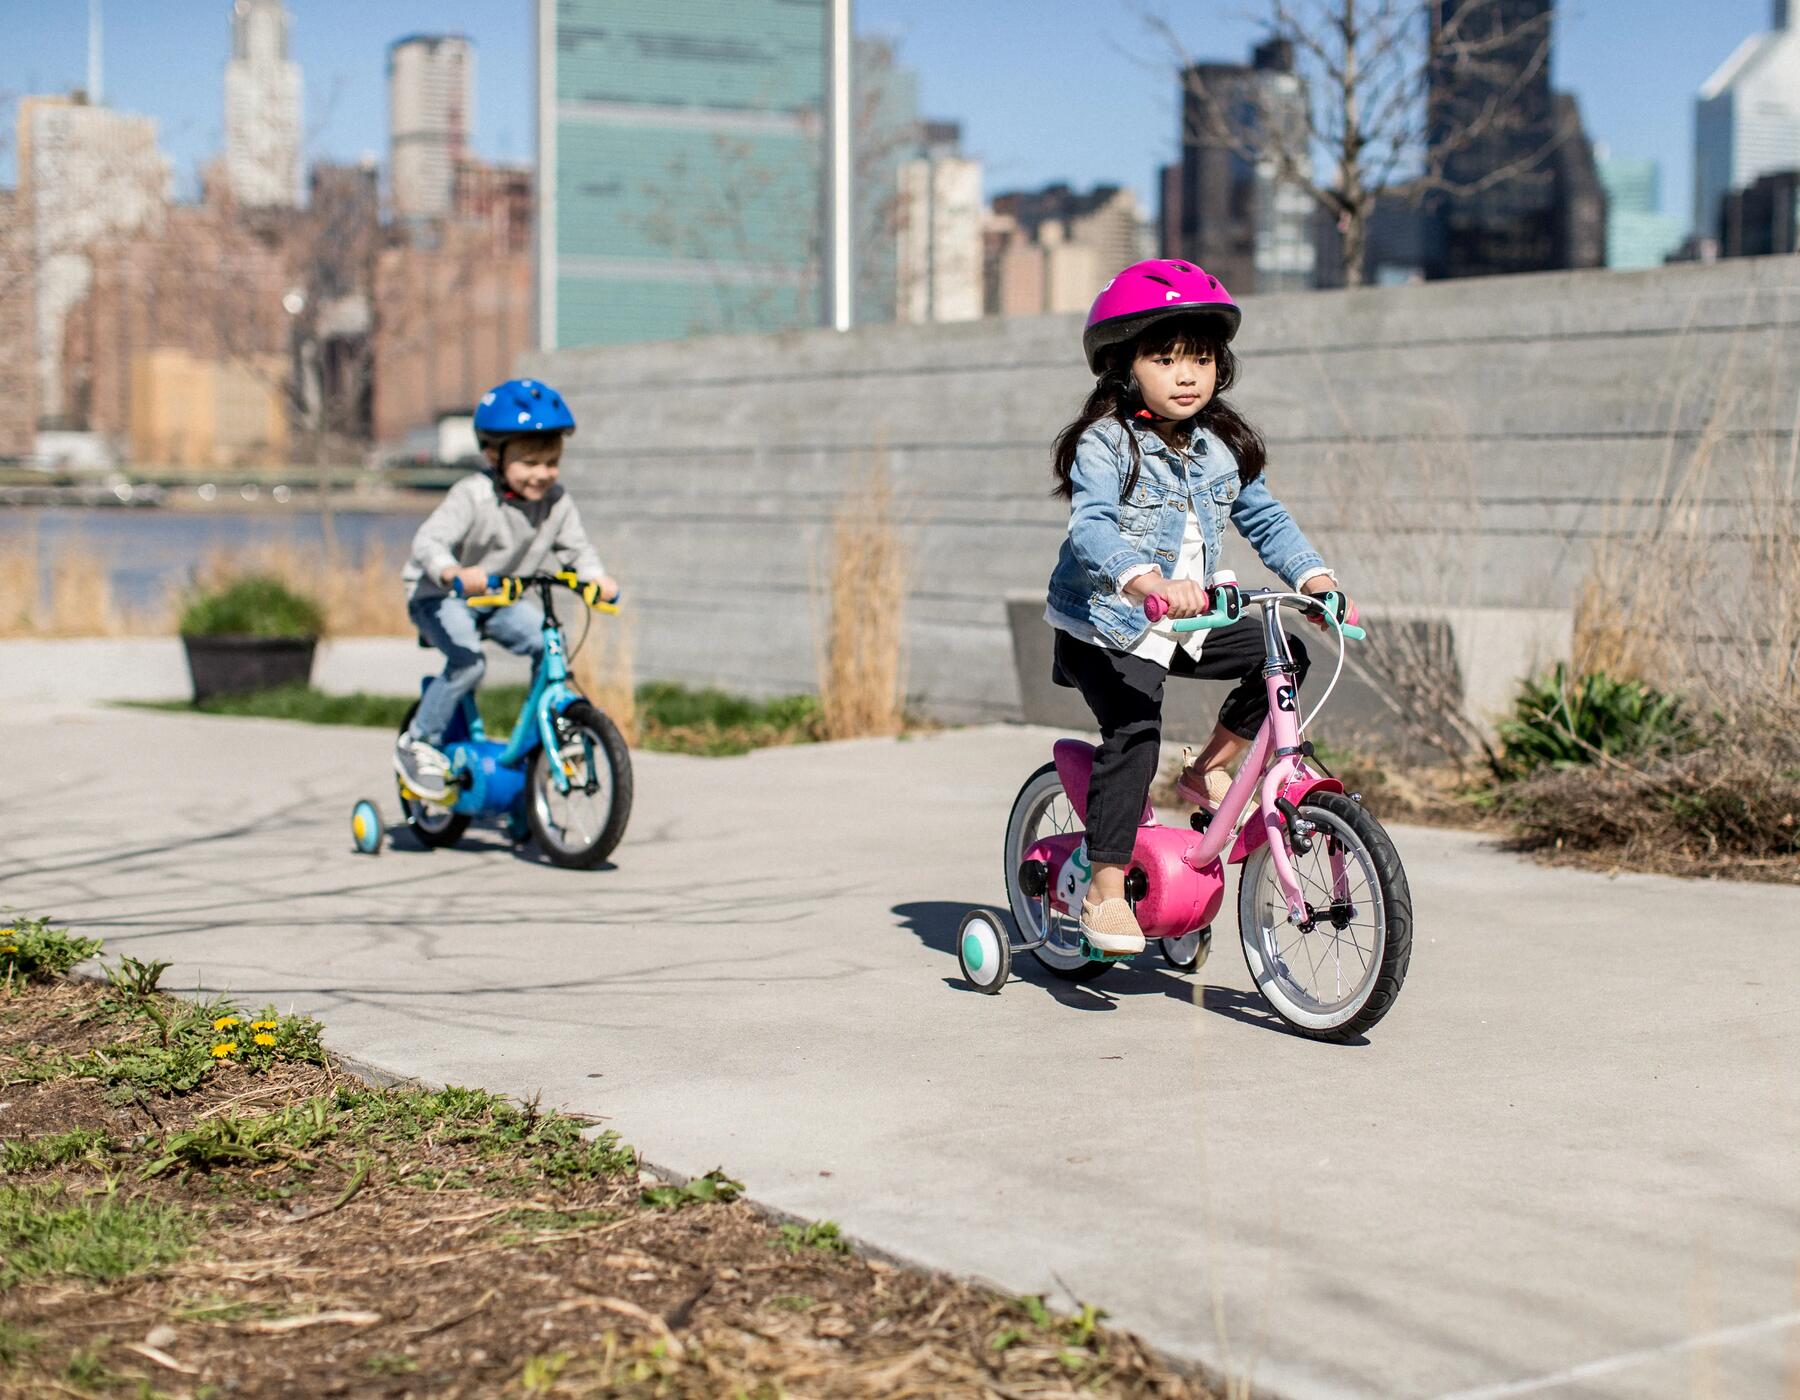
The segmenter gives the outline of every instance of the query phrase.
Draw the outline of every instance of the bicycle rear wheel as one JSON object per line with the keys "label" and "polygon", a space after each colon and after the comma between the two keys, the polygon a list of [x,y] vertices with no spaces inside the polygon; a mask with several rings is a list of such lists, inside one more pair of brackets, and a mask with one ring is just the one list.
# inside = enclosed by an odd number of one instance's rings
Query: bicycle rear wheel
{"label": "bicycle rear wheel", "polygon": [[1412,945],[1412,910],[1406,874],[1390,838],[1374,817],[1344,793],[1313,792],[1297,808],[1303,821],[1314,828],[1309,851],[1291,856],[1309,913],[1305,923],[1293,925],[1266,843],[1245,862],[1239,890],[1240,934],[1247,965],[1261,995],[1280,1018],[1304,1036],[1329,1040],[1344,1040],[1376,1024],[1391,1008],[1406,977]]}
{"label": "bicycle rear wheel", "polygon": [[[587,701],[576,701],[556,718],[557,753],[541,749],[532,757],[526,814],[532,834],[550,861],[569,868],[590,868],[604,861],[622,838],[633,801],[633,778],[628,749],[611,719]],[[560,763],[570,785],[566,793],[560,791],[552,777],[552,763]]]}
{"label": "bicycle rear wheel", "polygon": [[1084,982],[1102,976],[1113,964],[1088,958],[1080,950],[1079,917],[1055,910],[1047,893],[1039,898],[1024,894],[1018,874],[1026,853],[1039,839],[1081,830],[1081,822],[1062,787],[1054,762],[1045,764],[1027,779],[1012,805],[1003,850],[1004,879],[1011,911],[1024,941],[1045,940],[1031,953],[1051,974],[1066,980]]}
{"label": "bicycle rear wheel", "polygon": [[[396,784],[403,816],[415,836],[426,846],[436,848],[454,846],[466,832],[471,820],[470,815],[458,813],[448,808],[430,804],[409,795],[405,786],[396,776]],[[409,729],[420,702],[415,701],[407,711],[400,727],[402,734]]]}

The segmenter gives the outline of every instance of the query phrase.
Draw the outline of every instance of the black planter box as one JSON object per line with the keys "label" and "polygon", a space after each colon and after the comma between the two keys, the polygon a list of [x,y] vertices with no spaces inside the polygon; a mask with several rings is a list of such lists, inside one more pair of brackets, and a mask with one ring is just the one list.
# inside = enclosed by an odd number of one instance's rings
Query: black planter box
{"label": "black planter box", "polygon": [[241,635],[203,636],[182,635],[196,703],[221,695],[244,694],[292,684],[308,684],[317,638],[264,637]]}

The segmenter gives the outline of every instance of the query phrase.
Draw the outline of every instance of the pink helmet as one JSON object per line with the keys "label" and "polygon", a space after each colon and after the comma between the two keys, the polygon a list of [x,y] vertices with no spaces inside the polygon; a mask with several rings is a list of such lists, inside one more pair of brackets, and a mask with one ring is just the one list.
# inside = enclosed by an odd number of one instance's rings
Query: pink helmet
{"label": "pink helmet", "polygon": [[1109,347],[1130,342],[1152,323],[1178,315],[1205,315],[1216,321],[1225,341],[1229,343],[1240,325],[1241,311],[1221,282],[1196,264],[1178,259],[1153,259],[1135,263],[1116,274],[1093,302],[1083,335],[1083,347],[1092,372],[1101,373],[1100,355]]}

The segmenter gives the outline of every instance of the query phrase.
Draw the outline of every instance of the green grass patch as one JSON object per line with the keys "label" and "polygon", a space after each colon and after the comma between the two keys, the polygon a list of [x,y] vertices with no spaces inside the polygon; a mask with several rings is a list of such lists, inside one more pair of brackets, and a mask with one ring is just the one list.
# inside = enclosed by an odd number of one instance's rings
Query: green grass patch
{"label": "green grass patch", "polygon": [[74,1196],[59,1186],[31,1185],[0,1188],[0,1292],[25,1280],[49,1275],[107,1282],[173,1261],[185,1251],[199,1233],[200,1221],[193,1213],[171,1206],[125,1198],[111,1191],[94,1196]]}
{"label": "green grass patch", "polygon": [[130,984],[143,976],[115,977],[103,1010],[130,1033],[115,1042],[75,1055],[54,1051],[23,1056],[17,1070],[25,1077],[40,1080],[71,1076],[95,1079],[129,1097],[141,1093],[169,1095],[191,1092],[214,1072],[236,1067],[262,1073],[283,1062],[324,1064],[319,1025],[313,1018],[278,1014],[270,1007],[254,1014],[223,1000],[193,1003],[135,992]]}
{"label": "green grass patch", "polygon": [[803,1224],[792,1223],[781,1226],[778,1232],[781,1245],[791,1253],[798,1254],[805,1250],[816,1250],[827,1253],[846,1254],[851,1252],[851,1245],[841,1235],[837,1223],[828,1220]]}
{"label": "green grass patch", "polygon": [[[816,696],[794,695],[759,701],[710,688],[697,690],[673,683],[655,682],[638,687],[636,698],[640,749],[711,756],[739,755],[763,747],[820,740],[823,736],[822,712]],[[130,702],[137,707],[173,712],[192,712],[397,730],[416,697],[405,695],[332,695],[304,686],[288,686],[245,695],[214,697],[198,705],[185,701]],[[528,694],[526,686],[496,685],[477,691],[477,704],[486,732],[495,737],[507,735],[515,725]]]}
{"label": "green grass patch", "polygon": [[23,1329],[0,1316],[0,1368],[12,1368],[41,1347],[42,1341],[38,1334]]}
{"label": "green grass patch", "polygon": [[22,981],[48,981],[62,976],[79,963],[97,954],[103,945],[100,940],[73,936],[63,929],[52,927],[48,919],[17,916],[0,916],[5,921],[0,926],[0,982],[9,986]]}
{"label": "green grass patch", "polygon": [[669,1184],[647,1187],[641,1193],[641,1203],[660,1209],[676,1210],[695,1205],[731,1202],[739,1197],[743,1189],[742,1184],[724,1175],[722,1171],[715,1169],[702,1177],[694,1179],[681,1186]]}
{"label": "green grass patch", "polygon": [[67,1133],[10,1139],[0,1144],[0,1174],[8,1175],[47,1170],[77,1162],[85,1162],[96,1167],[104,1167],[113,1145],[108,1135],[99,1130],[79,1129]]}

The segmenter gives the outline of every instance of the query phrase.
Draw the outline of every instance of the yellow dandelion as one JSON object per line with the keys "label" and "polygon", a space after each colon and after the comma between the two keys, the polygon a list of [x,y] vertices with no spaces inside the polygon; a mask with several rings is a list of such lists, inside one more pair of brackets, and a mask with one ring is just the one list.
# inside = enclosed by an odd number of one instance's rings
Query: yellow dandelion
{"label": "yellow dandelion", "polygon": [[267,1047],[273,1047],[276,1043],[276,1037],[265,1032],[259,1032],[254,1037],[254,1041],[258,1046]]}
{"label": "yellow dandelion", "polygon": [[8,945],[0,949],[0,953],[14,954],[19,951],[16,945]]}
{"label": "yellow dandelion", "polygon": [[216,1032],[240,1024],[240,1018],[234,1015],[227,1015],[213,1020],[212,1027]]}
{"label": "yellow dandelion", "polygon": [[272,1031],[278,1028],[278,1022],[273,1020],[258,1020],[250,1023],[253,1030],[264,1031]]}
{"label": "yellow dandelion", "polygon": [[238,1049],[236,1042],[229,1041],[216,1044],[211,1049],[212,1056],[216,1059],[224,1059],[236,1053]]}

